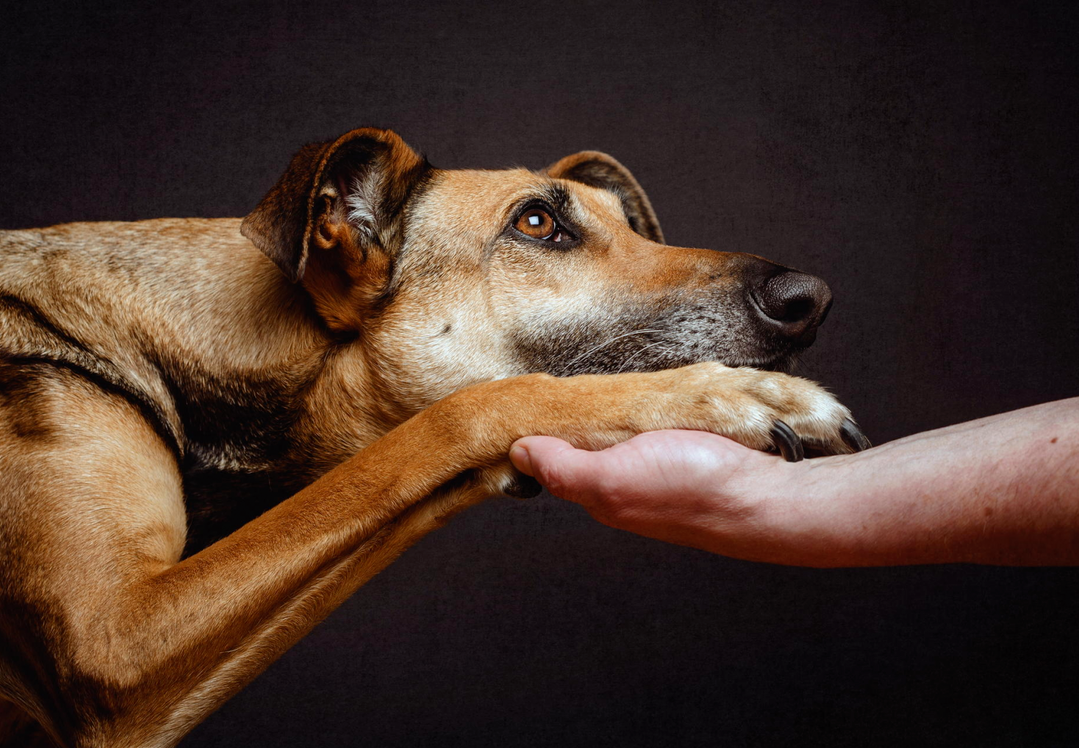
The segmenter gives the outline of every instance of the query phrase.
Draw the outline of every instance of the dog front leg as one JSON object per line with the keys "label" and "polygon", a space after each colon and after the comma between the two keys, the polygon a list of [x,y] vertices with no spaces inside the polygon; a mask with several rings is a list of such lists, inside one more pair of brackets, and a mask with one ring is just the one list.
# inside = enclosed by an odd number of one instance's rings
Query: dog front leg
{"label": "dog front leg", "polygon": [[[218,660],[215,672],[187,694],[176,717],[178,724],[193,724],[203,717],[202,704],[220,704],[257,674],[353,592],[425,534],[442,525],[452,514],[508,487],[514,476],[506,458],[510,444],[519,437],[540,432],[565,438],[580,447],[603,448],[644,431],[666,428],[697,428],[725,434],[757,448],[775,447],[776,422],[782,419],[790,436],[828,452],[852,451],[849,436],[850,412],[814,384],[781,374],[702,364],[675,370],[644,374],[586,376],[561,379],[539,374],[477,385],[446,398],[401,426],[288,501],[186,563],[196,560],[209,580],[227,566],[231,577],[242,567],[252,574],[264,569],[266,560],[260,553],[246,559],[234,553],[235,546],[256,549],[278,542],[291,549],[290,566],[303,548],[309,549],[307,568],[319,566],[315,578],[298,569],[293,587],[279,593],[278,604],[246,628],[239,644]],[[265,588],[230,590],[235,600],[257,598]]]}
{"label": "dog front leg", "polygon": [[[171,745],[262,670],[403,549],[461,508],[505,486],[507,450],[514,439],[537,432],[560,436],[580,446],[603,447],[646,430],[681,427],[714,430],[763,447],[777,405],[766,402],[774,394],[785,403],[778,412],[800,433],[845,452],[839,431],[848,412],[810,384],[803,394],[794,383],[773,393],[773,380],[713,365],[666,372],[563,379],[534,375],[469,387],[423,411],[289,499],[198,554],[175,564],[154,556],[146,527],[115,529],[100,520],[106,491],[165,482],[135,481],[139,474],[161,469],[141,440],[153,438],[148,426],[137,442],[121,440],[134,429],[130,405],[118,398],[81,404],[94,429],[68,429],[57,469],[75,467],[67,474],[43,471],[40,460],[20,463],[15,449],[1,455],[0,473],[38,476],[21,484],[29,495],[11,497],[27,517],[56,493],[40,477],[44,472],[67,481],[65,488],[85,493],[80,502],[70,498],[45,519],[52,529],[68,524],[63,550],[46,568],[32,557],[16,555],[4,575],[5,589],[21,590],[23,661],[37,661],[24,675],[38,695],[28,706],[64,743],[119,746]],[[87,481],[85,465],[107,463],[112,458],[117,473],[100,485]],[[85,574],[79,562],[98,565],[94,574]],[[70,507],[84,507],[84,517]]]}
{"label": "dog front leg", "polygon": [[14,701],[63,745],[96,746],[171,745],[290,646],[371,575],[362,571],[364,558],[390,559],[404,547],[392,542],[387,524],[469,466],[469,434],[462,414],[443,407],[419,414],[288,500],[198,554],[179,562],[184,524],[182,485],[171,454],[140,414],[125,398],[103,392],[71,372],[55,371],[32,396],[40,428],[28,432],[21,412],[0,407],[0,697]]}

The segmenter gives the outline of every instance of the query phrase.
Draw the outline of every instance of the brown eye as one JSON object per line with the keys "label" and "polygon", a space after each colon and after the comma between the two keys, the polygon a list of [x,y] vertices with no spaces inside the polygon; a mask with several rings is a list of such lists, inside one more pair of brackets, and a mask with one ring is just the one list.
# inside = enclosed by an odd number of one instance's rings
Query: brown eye
{"label": "brown eye", "polygon": [[556,229],[556,225],[551,215],[543,209],[533,208],[522,214],[515,224],[516,229],[530,237],[537,239],[549,239]]}

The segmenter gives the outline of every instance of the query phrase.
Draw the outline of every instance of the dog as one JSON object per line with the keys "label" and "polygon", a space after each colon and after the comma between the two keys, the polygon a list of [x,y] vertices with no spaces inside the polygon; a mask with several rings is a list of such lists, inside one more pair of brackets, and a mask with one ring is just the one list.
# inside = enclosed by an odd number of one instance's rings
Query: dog
{"label": "dog", "polygon": [[578,152],[541,171],[439,171],[388,129],[363,128],[300,150],[274,187],[245,219],[164,219],[125,223],[79,223],[0,233],[0,701],[7,741],[72,746],[172,746],[407,547],[463,509],[496,494],[534,495],[539,485],[512,470],[506,455],[513,440],[529,434],[552,434],[597,450],[652,429],[705,429],[787,457],[852,452],[868,446],[847,410],[819,386],[783,372],[813,338],[832,301],[825,282],[751,255],[667,246],[648,197],[625,166],[601,152]]}

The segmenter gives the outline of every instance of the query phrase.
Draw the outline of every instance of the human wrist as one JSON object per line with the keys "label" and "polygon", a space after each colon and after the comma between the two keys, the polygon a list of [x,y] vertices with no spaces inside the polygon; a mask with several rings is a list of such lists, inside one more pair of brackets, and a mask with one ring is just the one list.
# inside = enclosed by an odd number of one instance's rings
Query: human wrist
{"label": "human wrist", "polygon": [[814,567],[833,567],[860,564],[857,521],[849,503],[852,481],[857,472],[856,462],[859,455],[843,455],[809,459],[795,463],[775,461],[758,472],[756,489],[761,497],[757,510],[757,517],[766,555],[758,560],[779,564]]}
{"label": "human wrist", "polygon": [[919,436],[884,445],[866,452],[807,460],[794,489],[795,499],[783,505],[786,510],[778,526],[784,545],[798,554],[786,563],[817,567],[879,566],[969,560],[967,545],[974,530],[964,505],[969,499],[961,471],[956,471],[938,453],[934,437]]}
{"label": "human wrist", "polygon": [[756,452],[741,465],[739,470],[720,491],[724,496],[742,497],[735,513],[743,527],[735,529],[732,535],[751,541],[743,548],[730,548],[719,552],[754,561],[798,566],[815,565],[814,561],[820,554],[820,538],[817,529],[823,523],[818,511],[828,501],[821,492],[821,501],[807,504],[805,488],[814,463],[822,458],[791,463],[777,456]]}

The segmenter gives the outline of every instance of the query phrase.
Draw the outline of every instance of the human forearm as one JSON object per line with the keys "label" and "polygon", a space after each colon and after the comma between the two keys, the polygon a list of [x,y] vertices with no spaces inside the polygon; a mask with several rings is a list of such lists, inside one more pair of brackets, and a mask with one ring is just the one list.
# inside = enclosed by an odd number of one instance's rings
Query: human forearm
{"label": "human forearm", "polygon": [[1079,564],[1079,399],[1070,399],[911,436],[861,453],[789,463],[709,433],[688,431],[650,432],[601,452],[588,452],[551,437],[530,437],[517,442],[511,455],[516,467],[537,478],[555,494],[583,505],[596,519],[612,526],[657,539],[749,560],[808,566],[859,566],[959,562],[1006,564]]}
{"label": "human forearm", "polygon": [[765,478],[771,492],[761,507],[777,536],[774,561],[819,566],[854,566],[957,562],[1022,565],[1079,563],[1079,398],[1042,405],[904,438],[859,454],[818,459],[787,466]]}

